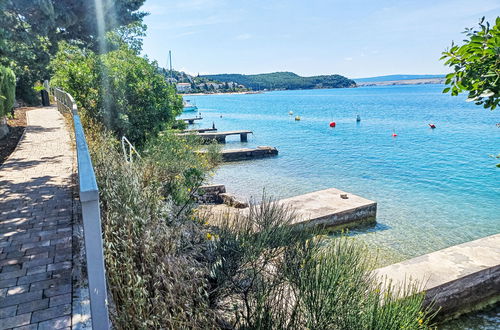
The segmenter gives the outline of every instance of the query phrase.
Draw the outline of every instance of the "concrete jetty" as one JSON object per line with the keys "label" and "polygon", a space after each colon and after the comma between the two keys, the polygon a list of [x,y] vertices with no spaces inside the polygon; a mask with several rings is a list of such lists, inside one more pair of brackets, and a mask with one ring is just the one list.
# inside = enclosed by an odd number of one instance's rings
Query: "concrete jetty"
{"label": "concrete jetty", "polygon": [[278,151],[275,147],[265,146],[259,146],[255,148],[226,149],[221,151],[223,161],[228,162],[235,161],[250,160],[258,158],[262,158],[274,156],[278,155]]}
{"label": "concrete jetty", "polygon": [[215,132],[218,130],[215,128],[199,128],[197,129],[186,129],[181,132],[186,133],[200,133],[211,132]]}
{"label": "concrete jetty", "polygon": [[402,285],[409,279],[419,282],[426,295],[425,301],[427,305],[433,301],[438,312],[438,319],[452,318],[481,306],[500,300],[500,234],[490,236],[454,246],[391,265],[375,270],[375,275],[382,279],[386,278],[396,285]]}
{"label": "concrete jetty", "polygon": [[236,135],[240,135],[240,141],[243,142],[247,142],[247,135],[249,134],[253,134],[253,132],[249,130],[234,130],[236,131],[216,132],[209,132],[196,134],[199,136],[203,138],[203,139],[212,140],[216,139],[215,140],[221,143],[225,143],[226,142],[226,138],[227,136]]}
{"label": "concrete jetty", "polygon": [[200,117],[196,117],[192,118],[180,118],[180,120],[182,120],[188,123],[189,124],[194,124],[194,122],[198,120],[202,120],[204,118]]}
{"label": "concrete jetty", "polygon": [[[374,223],[376,217],[377,203],[359,196],[333,188],[323,190],[276,201],[276,203],[295,210],[296,218],[292,225],[305,228],[316,228],[330,230],[338,230],[349,227],[354,227],[363,224]],[[208,206],[211,214],[216,223],[218,216],[235,216],[239,214],[243,215],[249,211],[249,208],[239,209],[233,208],[223,205]]]}
{"label": "concrete jetty", "polygon": [[193,134],[202,138],[205,140],[215,140],[220,143],[224,143],[226,142],[226,138],[227,136],[236,135],[240,135],[240,141],[243,142],[247,142],[247,135],[249,134],[253,134],[253,132],[249,130],[234,130],[236,131],[214,132],[192,132],[182,133],[176,134],[180,136],[189,134]]}
{"label": "concrete jetty", "polygon": [[297,216],[297,220],[293,224],[308,227],[317,227],[335,229],[339,229],[361,224],[375,222],[376,215],[377,203],[359,196],[333,188],[324,190],[318,191],[285,199],[278,201],[279,204],[286,205],[293,208]]}

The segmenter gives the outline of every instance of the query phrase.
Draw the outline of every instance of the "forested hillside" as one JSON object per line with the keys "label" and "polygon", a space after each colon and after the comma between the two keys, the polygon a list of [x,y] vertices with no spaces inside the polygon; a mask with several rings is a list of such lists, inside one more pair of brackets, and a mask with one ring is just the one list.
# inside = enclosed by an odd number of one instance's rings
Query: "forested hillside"
{"label": "forested hillside", "polygon": [[223,82],[234,82],[245,86],[254,90],[275,89],[303,89],[326,88],[340,88],[355,87],[355,82],[341,75],[326,75],[307,77],[303,77],[291,72],[277,72],[273,73],[259,74],[253,75],[231,74],[206,75],[202,76],[213,80]]}

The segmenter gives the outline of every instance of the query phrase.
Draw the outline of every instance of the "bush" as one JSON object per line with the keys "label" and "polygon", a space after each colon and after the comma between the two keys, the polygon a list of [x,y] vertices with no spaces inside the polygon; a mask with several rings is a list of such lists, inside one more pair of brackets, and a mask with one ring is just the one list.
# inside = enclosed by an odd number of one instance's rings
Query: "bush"
{"label": "bush", "polygon": [[84,121],[91,119],[102,123],[119,138],[124,135],[133,143],[139,146],[143,145],[148,139],[156,137],[158,133],[167,128],[174,122],[176,116],[182,112],[182,98],[176,94],[175,88],[167,84],[163,76],[159,74],[157,65],[135,54],[135,51],[123,45],[116,50],[102,55],[98,55],[87,49],[83,49],[61,42],[59,52],[50,64],[55,73],[52,79],[51,85],[60,87],[73,96],[82,112],[82,117]]}
{"label": "bush", "polygon": [[5,116],[9,114],[14,105],[15,99],[16,77],[11,69],[0,66],[0,119]]}
{"label": "bush", "polygon": [[368,261],[368,252],[351,238],[341,237],[333,239],[325,239],[319,236],[313,237],[294,230],[289,226],[294,217],[293,212],[265,199],[260,205],[252,205],[249,214],[219,221],[213,245],[214,261],[211,266],[211,306],[224,316],[227,328],[247,329],[427,329],[432,315],[423,306],[424,294],[418,294],[416,285],[396,290],[372,277],[370,272],[374,263]]}
{"label": "bush", "polygon": [[[191,219],[193,203],[190,191],[204,179],[212,166],[205,155],[198,155],[188,151],[187,142],[168,135],[149,145],[142,154],[142,158],[130,163],[125,162],[118,143],[110,134],[104,133],[94,125],[87,128],[87,135],[100,192],[104,238],[105,258],[109,288],[117,311],[111,316],[116,329],[198,328],[213,328],[215,318],[208,305],[207,256],[208,244],[204,227]],[[162,149],[167,156],[163,157]]]}

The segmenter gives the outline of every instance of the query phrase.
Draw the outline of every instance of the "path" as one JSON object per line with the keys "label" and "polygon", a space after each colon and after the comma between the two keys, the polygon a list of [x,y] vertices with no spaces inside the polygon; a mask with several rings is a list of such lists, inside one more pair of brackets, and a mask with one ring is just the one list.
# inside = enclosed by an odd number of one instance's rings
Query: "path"
{"label": "path", "polygon": [[27,113],[28,127],[17,148],[0,169],[0,330],[25,326],[21,329],[55,329],[71,327],[72,301],[72,245],[73,223],[72,181],[74,154],[70,144],[70,136],[66,129],[64,119],[55,107],[33,109]]}

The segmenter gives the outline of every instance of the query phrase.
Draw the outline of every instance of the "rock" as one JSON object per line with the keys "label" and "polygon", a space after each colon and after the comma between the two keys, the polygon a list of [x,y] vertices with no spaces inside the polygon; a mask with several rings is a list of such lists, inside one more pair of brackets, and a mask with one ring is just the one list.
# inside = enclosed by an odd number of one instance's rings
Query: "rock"
{"label": "rock", "polygon": [[237,199],[236,197],[230,194],[226,193],[221,193],[223,194],[219,194],[224,204],[236,208],[246,208],[249,206],[248,203],[243,202],[238,200]]}

